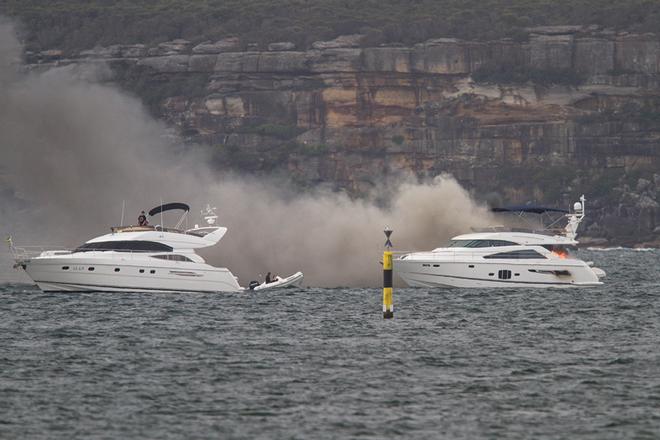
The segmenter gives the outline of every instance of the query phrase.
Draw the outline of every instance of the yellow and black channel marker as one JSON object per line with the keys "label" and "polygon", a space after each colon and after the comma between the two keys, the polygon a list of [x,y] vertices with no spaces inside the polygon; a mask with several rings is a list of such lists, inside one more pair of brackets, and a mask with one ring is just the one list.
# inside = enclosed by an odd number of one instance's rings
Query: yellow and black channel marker
{"label": "yellow and black channel marker", "polygon": [[388,228],[386,228],[384,232],[387,238],[385,245],[386,249],[383,254],[383,315],[384,319],[388,319],[393,318],[393,291],[393,252],[389,249],[393,246],[389,238],[393,231]]}

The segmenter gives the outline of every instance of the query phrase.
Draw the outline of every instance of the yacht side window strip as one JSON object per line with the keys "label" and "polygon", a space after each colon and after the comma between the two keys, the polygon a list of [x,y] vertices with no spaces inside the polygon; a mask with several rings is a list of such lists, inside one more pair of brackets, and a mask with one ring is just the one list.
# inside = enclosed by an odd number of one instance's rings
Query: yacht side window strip
{"label": "yacht side window strip", "polygon": [[486,247],[512,246],[518,245],[517,244],[509,241],[501,240],[475,240],[466,246],[467,247],[475,248]]}
{"label": "yacht side window strip", "polygon": [[515,246],[519,244],[517,243],[516,243],[504,240],[490,240],[491,246],[491,247],[502,246]]}
{"label": "yacht side window strip", "polygon": [[502,252],[494,254],[484,256],[483,258],[488,259],[546,259],[546,257],[536,251],[532,249],[527,249],[523,250],[514,251],[506,252]]}
{"label": "yacht side window strip", "polygon": [[182,255],[172,254],[165,254],[161,255],[154,255],[150,257],[163,260],[177,261],[190,262],[194,262],[190,259]]}
{"label": "yacht side window strip", "polygon": [[112,241],[102,242],[86,243],[78,247],[74,252],[106,251],[129,252],[171,252],[173,248],[162,243],[149,241],[135,240],[126,240],[124,241]]}
{"label": "yacht side window strip", "polygon": [[447,247],[460,247],[475,248],[488,247],[511,246],[515,246],[519,244],[512,242],[504,240],[451,240]]}

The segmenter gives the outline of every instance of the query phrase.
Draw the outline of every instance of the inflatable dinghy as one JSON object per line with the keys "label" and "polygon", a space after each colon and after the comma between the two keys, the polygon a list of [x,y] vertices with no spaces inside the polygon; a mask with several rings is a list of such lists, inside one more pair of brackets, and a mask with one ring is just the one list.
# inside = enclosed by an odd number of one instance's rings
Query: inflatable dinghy
{"label": "inflatable dinghy", "polygon": [[299,271],[292,275],[288,277],[284,278],[277,276],[273,282],[269,283],[264,282],[260,284],[256,281],[250,282],[249,286],[249,290],[259,291],[262,290],[279,288],[292,287],[300,287],[303,279],[303,273]]}

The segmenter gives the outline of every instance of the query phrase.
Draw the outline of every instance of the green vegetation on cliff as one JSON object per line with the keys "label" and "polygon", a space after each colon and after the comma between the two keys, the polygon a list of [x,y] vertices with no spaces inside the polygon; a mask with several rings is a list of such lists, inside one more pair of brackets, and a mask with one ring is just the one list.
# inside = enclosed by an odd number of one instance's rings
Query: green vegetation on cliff
{"label": "green vegetation on cliff", "polygon": [[307,47],[314,41],[334,38],[341,34],[361,33],[368,35],[363,44],[398,43],[409,44],[437,37],[457,37],[466,39],[525,38],[525,27],[545,25],[591,24],[637,32],[656,32],[660,27],[660,0],[41,0],[40,0],[2,0],[0,4],[0,14],[18,18],[25,27],[30,48],[36,50],[51,48],[76,50],[121,43],[151,43],[183,38],[196,42],[219,39],[230,35],[240,36],[243,44],[256,43],[263,45],[277,41],[292,41],[302,48]]}

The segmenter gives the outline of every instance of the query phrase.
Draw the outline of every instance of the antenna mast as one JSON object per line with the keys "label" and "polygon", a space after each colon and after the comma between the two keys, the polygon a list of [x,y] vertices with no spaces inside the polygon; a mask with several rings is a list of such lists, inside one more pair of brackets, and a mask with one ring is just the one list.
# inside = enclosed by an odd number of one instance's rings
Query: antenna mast
{"label": "antenna mast", "polygon": [[201,211],[201,216],[202,214],[204,220],[206,221],[208,226],[213,226],[216,222],[218,217],[216,213],[215,214],[216,207],[212,207],[207,203],[206,207],[202,210]]}
{"label": "antenna mast", "polygon": [[568,214],[567,213],[568,222],[565,228],[565,236],[574,241],[577,235],[577,230],[579,225],[585,216],[585,204],[586,200],[584,194],[580,198],[580,202],[576,202],[573,207],[573,212]]}

